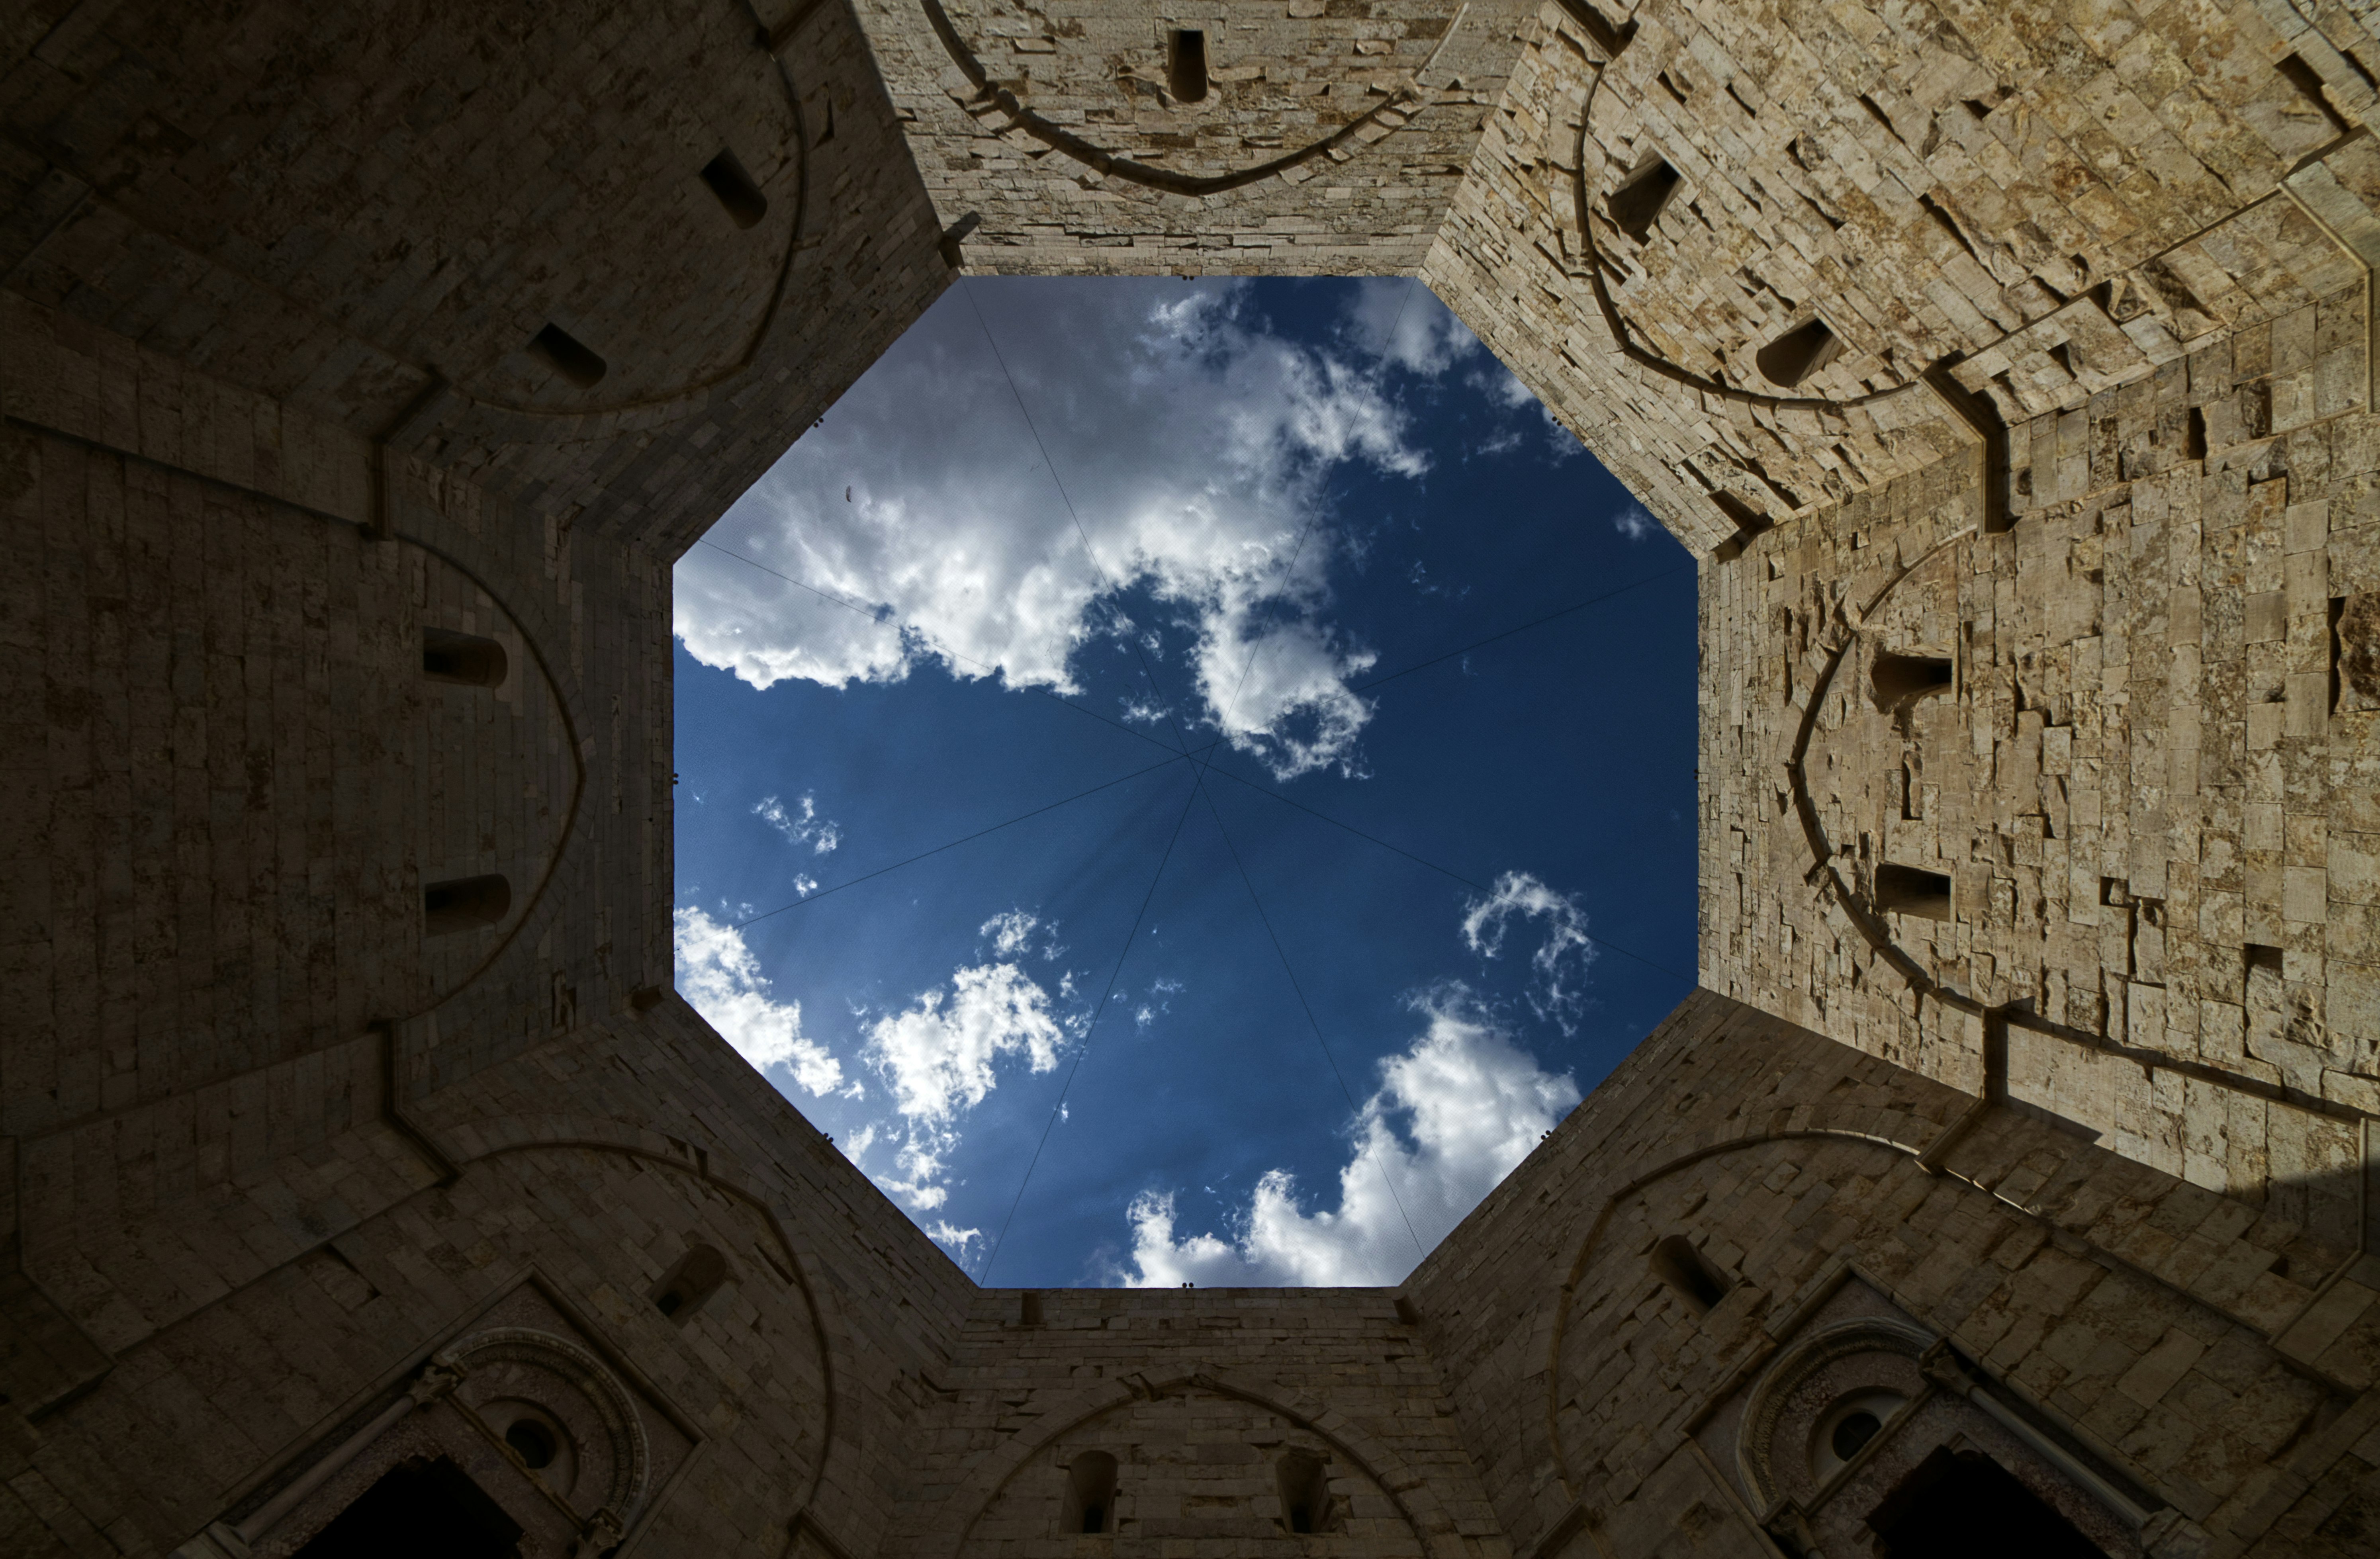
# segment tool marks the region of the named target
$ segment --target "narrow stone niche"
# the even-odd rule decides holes
[[[1292,1535],[1330,1532],[1338,1527],[1325,1462],[1310,1452],[1293,1449],[1282,1455],[1276,1465],[1276,1480],[1283,1526]]]
[[[1871,688],[1876,708],[1888,713],[1921,697],[1947,692],[1954,683],[1954,665],[1949,657],[1915,655],[1878,650],[1871,661]]]
[[[531,339],[528,349],[530,354],[574,384],[585,389],[594,386],[609,372],[606,360],[553,322],[548,322]]]
[[[656,1308],[674,1323],[683,1326],[723,1286],[729,1273],[724,1258],[714,1247],[698,1243],[686,1251],[655,1286],[650,1296]]]
[[[492,638],[433,628],[425,628],[422,636],[422,672],[427,680],[469,686],[494,688],[504,683],[508,669],[508,657],[503,646]]]
[[[428,884],[423,890],[425,935],[433,938],[498,924],[509,910],[512,897],[508,879],[499,873]]]
[[[1172,30],[1168,36],[1168,91],[1176,103],[1197,103],[1205,100],[1209,93],[1209,78],[1205,31],[1198,30]]]
[[[1648,238],[1651,229],[1683,180],[1676,169],[1658,155],[1650,155],[1627,175],[1609,194],[1606,207],[1612,222],[1633,240],[1642,245]]]
[[[1724,1274],[1684,1235],[1671,1235],[1661,1239],[1653,1249],[1648,1262],[1653,1274],[1681,1297],[1696,1315],[1705,1314],[1718,1304],[1732,1286]]]
[[[1773,383],[1788,388],[1795,387],[1840,356],[1843,344],[1823,319],[1814,318],[1759,348],[1755,359],[1759,371]]]
[[[748,230],[764,219],[769,205],[765,196],[733,151],[724,148],[701,171],[699,176],[738,228]]]
[[[1099,1534],[1112,1531],[1117,1465],[1113,1456],[1100,1451],[1087,1451],[1077,1455],[1068,1468],[1067,1489],[1061,1511],[1061,1531],[1069,1534]]]
[[[1875,898],[1876,910],[1947,923],[1952,918],[1951,879],[1948,875],[1925,869],[1886,864],[1876,866]]]

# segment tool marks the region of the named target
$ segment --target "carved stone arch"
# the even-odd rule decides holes
[[[134,238],[204,272],[201,309],[232,296],[339,336],[343,353],[369,360],[364,394],[390,410],[438,392],[543,424],[533,443],[552,441],[554,422],[681,400],[744,374],[783,308],[807,211],[808,139],[788,68],[754,42],[751,13],[740,0],[689,0],[637,13],[603,43],[553,35],[568,25],[561,11],[513,0],[451,18],[478,51],[476,81],[441,80],[426,127],[404,117],[414,94],[396,80],[353,124],[347,152],[387,160],[375,176],[342,177],[307,163],[280,173],[248,163],[228,182],[220,166],[177,165],[173,179],[139,179],[84,162],[55,138],[39,152],[56,183],[83,191],[67,223],[92,250],[118,249]],[[355,69],[355,37],[302,7],[231,40],[232,13],[190,23],[174,40],[187,58],[237,60],[229,79],[205,83],[250,114],[270,114],[284,85]],[[563,183],[555,163],[505,170],[549,185],[528,190],[471,161],[478,137],[419,133],[469,104],[492,124],[537,110],[537,136],[636,141],[660,177],[587,188]],[[725,140],[759,172],[772,208],[744,236],[767,245],[687,245],[688,218],[717,203],[698,175]],[[607,360],[609,401],[545,372],[529,334],[540,318]],[[256,262],[283,208],[306,210],[324,240],[315,260]],[[605,307],[623,274],[636,276],[639,291],[703,296],[708,316],[652,309],[653,325]],[[579,93],[555,69],[588,61],[613,79]],[[750,132],[765,91],[776,95],[779,135]],[[268,379],[250,387],[282,397],[298,386]],[[528,258],[527,264],[488,265],[490,251]],[[152,66],[170,77],[180,61],[151,54]],[[698,78],[682,63],[700,54],[712,67]],[[399,33],[429,25],[410,15]]]
[[[826,279],[826,255],[802,241],[810,221],[810,134],[802,103],[804,89],[786,56],[792,39],[773,40],[773,69],[783,87],[788,118],[792,187],[773,285],[735,359],[705,377],[641,397],[576,406],[540,406],[474,391],[468,385],[433,385],[430,399],[407,423],[408,442],[417,445],[453,441],[493,449],[511,444],[547,444],[556,441],[557,424],[566,424],[567,442],[599,446],[633,429],[642,431],[704,416],[778,358],[788,344],[786,320],[795,313],[795,290],[804,278]],[[815,9],[802,12],[800,21],[815,16]]]
[[[1868,704],[1856,691],[1837,686],[1848,663],[1858,675],[1868,670],[1879,641],[1871,625],[1889,617],[1899,593],[1910,580],[1940,562],[1955,559],[1976,537],[1978,526],[1969,524],[1949,533],[1903,563],[1885,564],[1857,582],[1847,601],[1844,626],[1810,687],[1786,768],[1794,804],[1803,829],[1815,882],[1874,951],[1901,975],[1912,990],[1963,1009],[1974,1008],[1973,994],[1943,985],[1930,953],[1903,946],[1897,929],[1877,906],[1871,880],[1846,878],[1809,780],[1810,755],[1828,730],[1826,712],[1842,698],[1857,712]]]
[[[1562,1438],[1560,1420],[1564,1378],[1561,1355],[1572,1302],[1616,1212],[1629,1200],[1659,1181],[1715,1156],[1795,1140],[1836,1140],[1864,1142],[1915,1159],[1941,1130],[1940,1123],[1924,1118],[1895,1116],[1871,1111],[1859,1127],[1832,1127],[1815,1122],[1779,1131],[1721,1138],[1711,1132],[1663,1147],[1658,1159],[1649,1154],[1602,1202],[1551,1303],[1540,1307],[1525,1356],[1545,1359],[1546,1398],[1542,1420],[1524,1414],[1523,1432],[1536,1443],[1527,1448],[1552,1468],[1571,1499],[1583,1499],[1586,1493]]]
[[[645,1432],[631,1394],[605,1364],[589,1350],[568,1339],[534,1327],[499,1326],[469,1335],[432,1355],[433,1363],[467,1377],[474,1368],[499,1363],[523,1364],[557,1377],[577,1388],[595,1408],[609,1443],[611,1480],[600,1506],[618,1530],[627,1530],[649,1493],[651,1457]]]
[[[457,1160],[465,1166],[510,1154],[574,1149],[615,1154],[681,1174],[714,1188],[759,1215],[783,1253],[810,1321],[823,1389],[818,1462],[797,1508],[808,1511],[826,1486],[845,1487],[863,1487],[859,1459],[865,1440],[864,1426],[845,1421],[851,1417],[837,1387],[837,1358],[851,1361],[857,1352],[856,1337],[832,1299],[831,1286],[812,1282],[809,1273],[820,1263],[795,1240],[786,1215],[732,1163],[709,1154],[702,1164],[688,1162],[661,1133],[619,1123],[565,1117],[508,1116],[473,1122],[454,1133],[470,1137],[479,1149]]]
[[[1912,1372],[1937,1339],[1930,1334],[1891,1316],[1869,1316],[1827,1327],[1795,1340],[1763,1370],[1747,1398],[1737,1439],[1737,1471],[1744,1486],[1754,1493],[1755,1509],[1770,1510],[1779,1499],[1779,1480],[1774,1472],[1774,1432],[1793,1391],[1814,1373],[1835,1360],[1864,1353],[1887,1353],[1907,1360]]]
[[[400,626],[411,636],[460,632],[486,637],[503,648],[508,662],[499,683],[465,689],[415,675],[419,736],[416,758],[435,771],[415,773],[418,878],[401,890],[420,896],[434,884],[495,875],[504,881],[509,901],[484,929],[437,937],[435,923],[417,914],[422,932],[417,1017],[450,1001],[487,974],[538,918],[571,844],[586,787],[586,767],[568,698],[536,634],[477,571],[437,545],[407,535],[393,537],[416,569],[415,604]],[[478,816],[483,799],[489,826],[458,831],[448,809],[459,806]],[[528,804],[535,795],[547,795],[548,809],[540,820]],[[409,645],[406,662],[419,669],[425,652]]]
[[[1377,143],[1412,121],[1438,100],[1429,78],[1447,75],[1440,66],[1451,42],[1463,30],[1468,6],[1448,0],[1446,24],[1427,54],[1382,101],[1307,142],[1271,157],[1190,174],[1147,161],[1147,148],[1101,145],[1034,111],[987,66],[981,54],[987,43],[965,0],[918,0],[937,37],[968,86],[951,92],[970,118],[998,121],[987,132],[997,135],[1014,129],[1105,177],[1159,195],[1200,196],[1219,194],[1279,176],[1318,158]],[[1038,40],[1049,46],[1031,57],[1050,61],[1079,91],[1096,77],[1102,90],[1114,90],[1119,105],[1129,107],[1136,91],[1156,91],[1128,66],[1120,75],[1072,32]],[[1151,17],[1152,51],[1160,23]],[[1284,18],[1293,14],[1284,4],[1278,13]]]
[[[1855,1111],[1841,1124],[1830,1124],[1816,1111],[1799,1112],[1799,1123],[1788,1130],[1724,1138],[1707,1132],[1638,1161],[1643,1165],[1604,1199],[1551,1303],[1543,1306],[1531,1330],[1532,1356],[1545,1360],[1546,1397],[1542,1420],[1524,1416],[1525,1448],[1551,1468],[1573,1501],[1588,1495],[1560,1431],[1564,1379],[1561,1352],[1573,1300],[1616,1212],[1630,1199],[1662,1179],[1716,1156],[1797,1140],[1860,1141],[1925,1163],[1967,1129],[1973,1115],[1949,1122],[1875,1109]],[[2270,1342],[2272,1322],[2240,1312],[2235,1299],[2212,1298],[2189,1282],[2180,1282],[2042,1211],[1983,1185],[1960,1180],[2010,1217],[2046,1227],[2092,1259],[2204,1310],[2209,1316]],[[2344,1390],[2332,1377],[2301,1361],[2296,1367]],[[2086,1154],[2108,1151],[2084,1145]]]
[[[941,1511],[920,1538],[920,1552],[945,1559],[956,1559],[978,1520],[1032,1460],[1067,1433],[1133,1405],[1199,1389],[1245,1402],[1322,1439],[1382,1492],[1413,1532],[1422,1553],[1453,1559],[1453,1551],[1430,1535],[1451,1523],[1424,1519],[1443,1513],[1434,1490],[1396,1454],[1336,1411],[1293,1390],[1221,1372],[1192,1372],[1155,1381],[1136,1380],[1135,1389],[1111,1380],[1044,1396],[1033,1430],[1012,1437],[980,1461],[944,1499]]]
[[[1568,140],[1561,157],[1548,163],[1565,172],[1573,185],[1568,203],[1573,224],[1562,231],[1565,249],[1576,249],[1565,260],[1565,270],[1589,283],[1598,312],[1615,345],[1631,360],[1686,390],[1759,408],[1838,412],[1872,406],[1918,391],[1923,381],[1895,373],[1888,376],[1901,381],[1857,393],[1783,393],[1759,375],[1742,373],[1734,383],[1681,363],[1660,349],[1643,326],[1633,322],[1612,284],[1612,273],[1625,269],[1597,235],[1597,212],[1607,209],[1615,191],[1633,177],[1641,177],[1647,159],[1661,158],[1661,149],[1645,140],[1620,169],[1608,166],[1613,160],[1594,138],[1597,103],[1608,81],[1609,64],[1590,66],[1590,82],[1572,112],[1548,134]],[[1691,187],[1695,176],[1690,168],[1679,170],[1682,187]]]

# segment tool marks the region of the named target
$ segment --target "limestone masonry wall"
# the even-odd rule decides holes
[[[2380,49],[2361,0],[1765,4],[1713,0],[1228,0],[1021,6],[980,0],[664,0],[625,6],[30,0],[0,18],[0,493],[15,562],[0,585],[7,1021],[0,1024],[0,1553],[322,1559],[361,1523],[480,1501],[532,1555],[1383,1554],[1493,1559],[1930,1553],[1944,1526],[2038,1517],[2111,1556],[2366,1555],[2380,1542]],[[1397,1290],[979,1290],[671,991],[670,564],[955,277],[969,272],[1419,274],[1701,561],[1701,985]]]

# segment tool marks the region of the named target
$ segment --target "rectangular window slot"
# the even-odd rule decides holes
[[[1949,690],[1954,683],[1954,666],[1950,658],[1910,655],[1880,650],[1874,655],[1871,665],[1872,695],[1878,710],[1889,712],[1917,699]]]
[[[529,344],[530,353],[565,378],[582,388],[591,387],[601,380],[608,370],[607,361],[554,323],[549,322],[538,332]]]
[[[1839,357],[1843,344],[1822,319],[1814,318],[1758,349],[1755,359],[1760,372],[1774,383],[1790,389]]]
[[[1112,1531],[1112,1508],[1116,1493],[1117,1464],[1112,1455],[1096,1450],[1080,1452],[1067,1468],[1067,1482],[1060,1515],[1061,1532],[1071,1534],[1099,1534]]]
[[[1876,910],[1942,922],[1952,919],[1951,879],[1947,875],[1927,870],[1881,863],[1876,869],[1875,901]]]
[[[1209,81],[1205,33],[1198,30],[1174,30],[1168,34],[1168,79],[1170,94],[1178,103],[1196,103],[1208,96]]]
[[[1281,1524],[1291,1534],[1318,1534],[1339,1529],[1334,1500],[1330,1491],[1327,1467],[1319,1457],[1304,1450],[1292,1450],[1283,1454],[1276,1465],[1277,1490],[1281,1510]]]
[[[682,1327],[717,1292],[730,1275],[722,1255],[714,1248],[702,1244],[692,1245],[655,1285],[649,1297],[662,1315]]]
[[[508,881],[503,875],[490,875],[430,884],[422,890],[426,936],[434,937],[459,933],[497,924],[510,909],[511,894]]]
[[[1733,1285],[1685,1235],[1672,1235],[1658,1241],[1648,1259],[1653,1274],[1678,1294],[1696,1315],[1705,1314],[1718,1305]]]
[[[1633,171],[1611,192],[1606,204],[1612,223],[1637,243],[1644,243],[1667,203],[1682,183],[1682,175],[1663,159],[1652,155]]]
[[[723,149],[701,171],[699,176],[739,228],[748,229],[758,224],[766,215],[768,200],[732,151]]]
[[[494,688],[505,682],[509,659],[503,646],[491,638],[427,627],[422,634],[422,671],[426,679],[464,685]]]

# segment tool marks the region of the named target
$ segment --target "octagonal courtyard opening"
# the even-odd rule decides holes
[[[1400,1279],[1694,984],[1694,567],[1683,551],[1417,281],[975,278],[960,281],[679,562],[676,573],[676,932],[680,992],[970,1275],[996,1284],[1389,1284]]]

